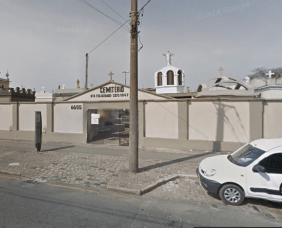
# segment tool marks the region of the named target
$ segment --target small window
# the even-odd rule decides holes
[[[279,154],[274,154],[262,160],[262,161],[258,164],[262,166],[266,169],[266,173],[271,173],[282,174],[282,153],[277,153]]]
[[[182,85],[182,72],[180,69],[178,72],[178,85]]]
[[[167,85],[174,85],[174,75],[173,70],[172,72],[171,70],[167,72]]]
[[[157,86],[162,86],[162,72],[158,72],[157,79]]]

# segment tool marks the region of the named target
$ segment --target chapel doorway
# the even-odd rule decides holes
[[[129,146],[129,109],[89,109],[87,112],[87,142],[93,144],[107,144],[112,145]]]

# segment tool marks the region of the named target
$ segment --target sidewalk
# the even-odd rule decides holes
[[[128,147],[124,147],[96,145],[77,146],[68,144],[52,143],[42,144],[42,152],[37,152],[33,142],[27,142],[0,140],[0,173],[5,174],[13,174],[33,180],[53,182],[57,182],[118,191],[139,195],[143,194],[163,184],[180,176],[188,176],[195,177],[195,170],[201,160],[211,155],[215,155],[212,152],[180,151],[173,153],[167,150],[164,152],[158,152],[155,150],[148,151],[140,150],[139,163],[139,173],[135,174],[129,172]]]

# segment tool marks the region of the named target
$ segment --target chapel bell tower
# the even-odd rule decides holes
[[[156,93],[159,94],[184,93],[185,79],[185,75],[183,70],[178,68],[171,65],[171,57],[175,54],[171,54],[169,51],[165,54],[162,54],[166,57],[167,66],[156,72],[155,73],[155,83]]]

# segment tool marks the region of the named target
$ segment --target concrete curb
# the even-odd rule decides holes
[[[140,195],[140,196],[153,190],[160,186],[165,184],[176,179],[181,178],[197,178],[197,176],[195,175],[191,175],[179,174],[163,179],[161,179],[139,190],[137,189],[133,189],[118,187],[108,186],[107,189],[113,191],[129,194],[136,195]]]
[[[107,186],[108,191],[109,190],[118,192],[123,193],[134,195],[140,195],[140,190],[136,189],[132,189],[119,187]]]
[[[10,175],[17,176],[21,176],[21,173],[15,173],[13,172],[0,170],[0,174]]]
[[[140,194],[142,195],[153,190],[158,187],[165,184],[170,181],[172,181],[180,177],[178,175],[174,175],[174,176],[168,178],[162,179],[159,180],[154,183],[151,184],[145,187],[140,190]]]

